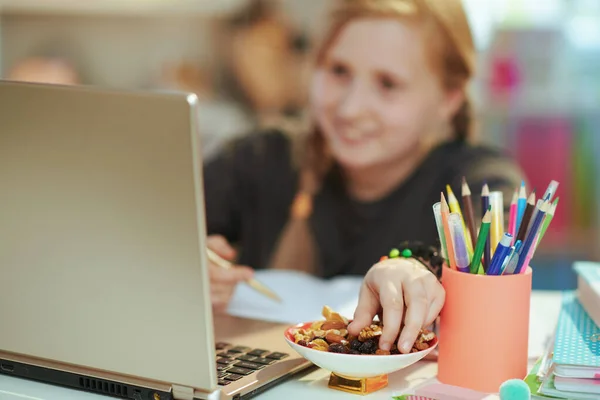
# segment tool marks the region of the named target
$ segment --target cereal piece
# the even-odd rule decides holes
[[[346,325],[348,324],[348,320],[346,318],[335,312],[328,306],[324,306],[322,311],[322,315],[325,317],[326,321],[340,321],[344,323]]]
[[[342,321],[335,320],[331,321],[324,321],[320,329],[327,331],[330,330],[334,329],[339,330],[344,329],[348,326]]]
[[[330,320],[331,315],[333,312],[333,311],[329,306],[325,305],[322,310],[322,315],[326,320]]]
[[[371,326],[363,328],[360,333],[358,339],[363,342],[367,340],[367,339],[371,339],[382,335],[382,328],[376,325],[371,325]]]
[[[309,337],[299,333],[298,332],[295,336],[294,334],[294,339],[295,343],[297,343],[302,340],[309,341],[311,340],[308,338]]]
[[[313,322],[310,329],[313,330],[321,330],[323,325],[326,321],[320,320],[318,321]]]
[[[375,354],[378,355],[390,355],[391,353],[390,351],[379,349],[377,349]]]

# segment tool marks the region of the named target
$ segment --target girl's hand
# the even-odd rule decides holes
[[[348,328],[351,335],[358,335],[363,327],[370,325],[375,315],[379,315],[383,324],[383,331],[379,341],[379,348],[389,351],[393,343],[401,333],[397,345],[402,354],[410,352],[420,330],[424,327],[431,325],[440,313],[445,300],[445,291],[434,274],[416,260],[404,258],[394,258],[385,260],[374,265],[365,276],[360,292],[359,302],[354,315],[354,319]]]

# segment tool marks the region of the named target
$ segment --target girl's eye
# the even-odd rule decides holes
[[[330,68],[331,73],[336,76],[340,77],[344,77],[348,75],[350,73],[349,72],[348,68],[344,65],[340,63],[334,63]]]
[[[381,88],[387,91],[390,91],[398,88],[399,84],[391,77],[386,75],[383,75],[378,78],[378,82]]]

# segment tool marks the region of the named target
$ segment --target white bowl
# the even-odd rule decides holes
[[[429,354],[439,344],[436,337],[435,343],[427,349],[419,352],[404,354],[382,355],[366,355],[344,354],[322,351],[299,345],[294,342],[292,331],[296,329],[304,328],[305,329],[311,326],[312,322],[298,324],[298,325],[287,328],[284,334],[287,343],[300,355],[323,369],[333,372],[339,375],[351,378],[368,378],[398,371],[411,365],[419,361]]]

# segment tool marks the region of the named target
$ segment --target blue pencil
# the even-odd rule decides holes
[[[519,232],[519,229],[526,209],[527,203],[527,195],[524,181],[522,181],[519,192],[519,195],[517,205],[517,218],[516,223],[515,232]]]
[[[542,206],[538,211],[533,222],[522,247],[520,251],[519,257],[519,261],[515,270],[515,274],[520,273],[524,266],[524,264],[530,249],[534,242],[535,238],[543,220],[548,208],[549,202],[543,202]]]
[[[482,209],[482,219],[489,207],[489,188],[486,182],[483,186],[481,197]],[[487,268],[489,267],[491,260],[490,235],[489,234],[485,242],[484,253],[484,257],[483,266],[484,272],[487,272]]]

